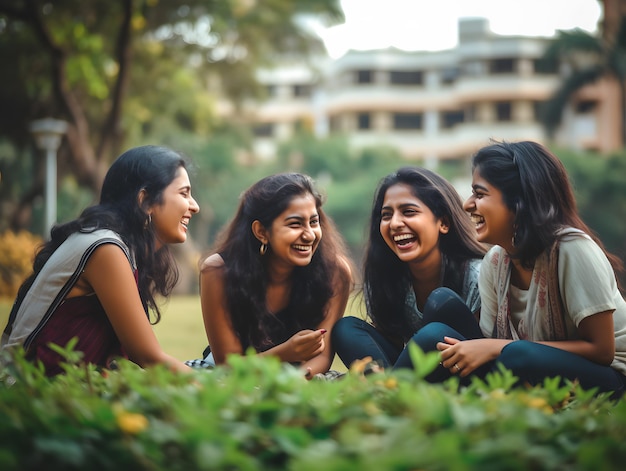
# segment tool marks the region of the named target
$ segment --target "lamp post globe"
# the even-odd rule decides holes
[[[29,129],[35,140],[37,148],[46,152],[46,171],[45,194],[45,214],[44,237],[49,239],[52,226],[56,223],[57,195],[56,181],[57,177],[57,152],[63,136],[67,130],[67,122],[51,118],[46,118],[32,121]]]

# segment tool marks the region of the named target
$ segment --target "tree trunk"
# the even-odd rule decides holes
[[[132,9],[132,0],[123,0],[123,12],[124,16],[119,31],[116,46],[116,55],[118,66],[118,75],[113,89],[111,106],[109,114],[102,129],[99,143],[96,154],[98,161],[105,161],[109,153],[119,154],[122,137],[120,126],[120,120],[122,112],[123,100],[129,85],[130,75],[129,70],[132,57],[132,40],[131,31]]]
[[[35,2],[29,2],[26,7],[27,20],[31,25],[43,48],[49,52],[51,61],[53,89],[57,100],[69,123],[67,135],[70,159],[76,177],[79,183],[95,190],[99,189],[103,178],[100,174],[94,150],[89,139],[90,129],[84,111],[68,85],[65,71],[66,53],[54,41],[50,33],[47,29],[41,17],[38,6]]]

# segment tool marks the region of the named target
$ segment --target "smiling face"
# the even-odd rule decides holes
[[[257,236],[262,243],[266,243],[269,247],[267,255],[272,262],[290,267],[309,265],[322,237],[322,230],[320,224],[320,219],[315,199],[310,193],[293,197],[286,209],[275,218],[268,231],[261,227]]]
[[[380,233],[385,242],[401,261],[408,263],[420,263],[433,260],[437,263],[440,258],[439,241],[440,234],[448,233],[448,227],[441,219],[436,217],[428,206],[413,194],[411,187],[405,184],[396,184],[389,187],[385,193],[381,210]]]
[[[477,239],[484,243],[501,246],[510,253],[513,251],[512,239],[514,235],[514,229],[515,213],[505,204],[502,192],[483,178],[480,173],[480,168],[478,167],[473,171],[472,188],[472,195],[464,202],[464,209],[470,213],[471,218],[475,225],[477,233]]]
[[[151,206],[148,211],[151,217],[153,229],[155,233],[157,244],[157,249],[166,244],[184,242],[187,238],[188,224],[193,214],[199,213],[199,207],[197,203],[191,195],[191,186],[187,172],[182,166],[178,170],[174,179],[164,190],[162,196],[162,201]]]

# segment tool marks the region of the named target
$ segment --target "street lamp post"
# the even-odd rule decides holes
[[[46,151],[46,172],[45,195],[45,214],[44,237],[49,239],[51,227],[56,223],[57,195],[56,181],[57,177],[57,151],[61,143],[62,136],[67,132],[67,124],[65,121],[48,118],[38,120],[33,121],[30,126],[30,131],[34,136],[38,149]]]

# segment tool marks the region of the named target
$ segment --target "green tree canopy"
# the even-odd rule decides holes
[[[260,65],[269,66],[279,54],[301,54],[304,61],[309,53],[322,47],[320,40],[304,26],[303,15],[317,15],[329,23],[342,20],[342,12],[337,0],[185,0],[59,0],[52,2],[41,0],[0,0],[0,56],[4,58],[0,80],[0,141],[12,144],[17,154],[29,148],[28,124],[31,120],[47,116],[66,120],[69,124],[66,142],[60,152],[60,178],[70,173],[79,184],[97,192],[110,161],[129,143],[136,144],[156,136],[166,138],[177,129],[207,136],[214,124],[213,99],[207,92],[209,81],[218,82],[222,90],[236,100],[258,93],[254,72]],[[42,191],[43,181],[41,177],[26,185],[21,180],[20,207],[29,208]],[[0,172],[13,174],[24,161],[14,156],[10,159],[4,156]],[[14,190],[3,188],[1,197]]]

